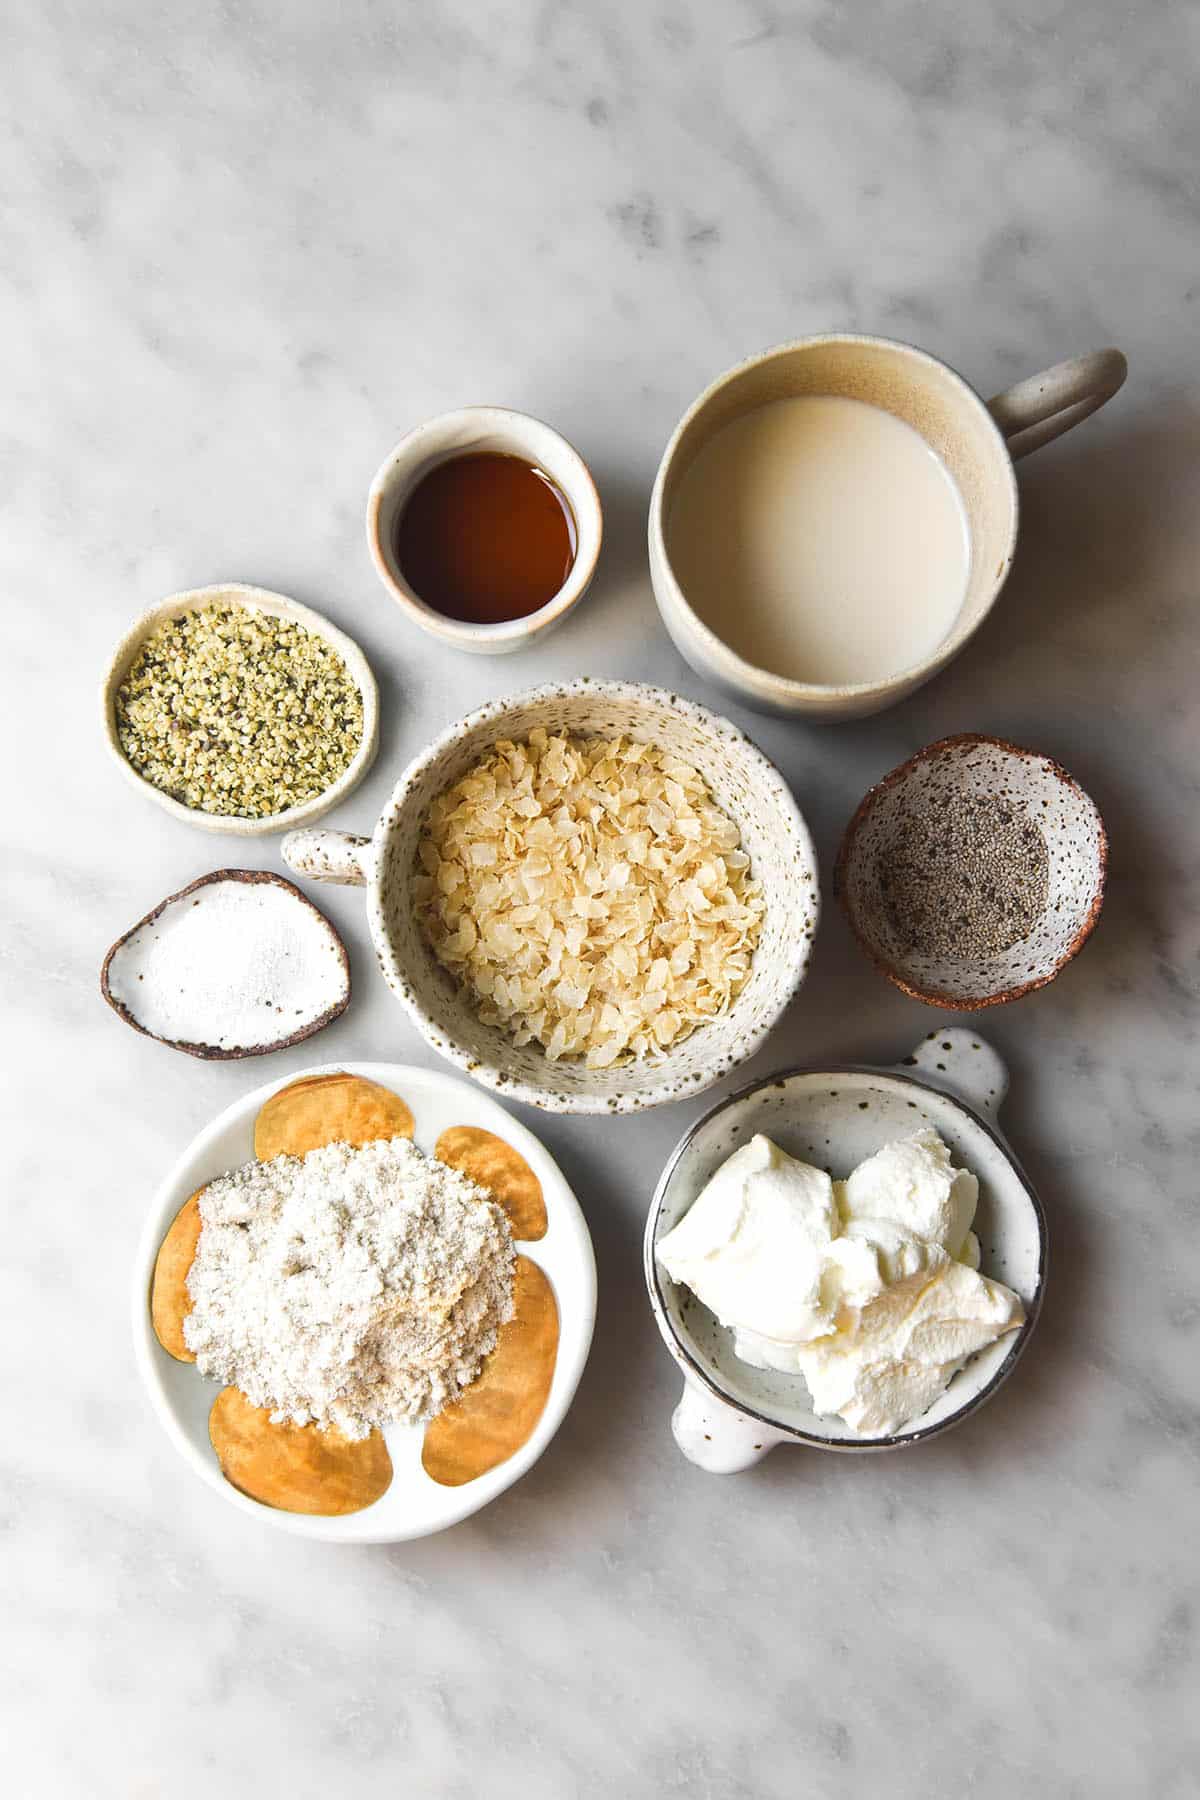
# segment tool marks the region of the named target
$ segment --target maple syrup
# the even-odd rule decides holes
[[[475,451],[439,463],[419,480],[398,517],[394,543],[399,567],[415,594],[428,606],[450,619],[480,624],[499,623],[528,616],[544,607],[563,587],[575,559],[577,540],[575,521],[568,500],[545,472],[514,454]]]

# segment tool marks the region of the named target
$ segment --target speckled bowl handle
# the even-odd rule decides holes
[[[1127,375],[1126,356],[1113,347],[1059,363],[1011,387],[988,401],[988,408],[1005,437],[1010,455],[1016,460],[1052,441],[1099,409],[1121,388]]]
[[[678,1447],[689,1460],[707,1472],[722,1474],[739,1472],[756,1463],[785,1438],[782,1434],[715,1397],[689,1377],[685,1377],[682,1395],[672,1417],[672,1431]]]
[[[1009,1076],[1007,1067],[996,1051],[973,1030],[955,1027],[927,1034],[915,1047],[910,1056],[896,1066],[898,1073],[916,1076],[964,1103],[994,1125],[1008,1089]]]
[[[371,870],[371,839],[362,836],[323,829],[299,829],[289,833],[282,839],[281,854],[286,864],[295,874],[313,881],[344,885],[363,886],[367,884]]]

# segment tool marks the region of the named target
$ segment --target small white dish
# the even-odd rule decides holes
[[[369,492],[366,523],[368,546],[381,582],[408,617],[444,644],[476,654],[506,654],[539,640],[562,621],[584,595],[594,575],[603,535],[602,509],[596,485],[583,458],[556,430],[531,416],[505,408],[477,405],[440,415],[421,424],[403,438],[378,470]],[[434,467],[456,456],[494,452],[520,457],[549,476],[570,505],[576,528],[576,554],[565,583],[546,605],[524,617],[487,624],[451,619],[425,603],[409,584],[397,560],[394,547],[398,519],[417,482]]]
[[[323,829],[290,834],[281,848],[287,867],[305,879],[366,886],[369,928],[383,975],[428,1044],[476,1080],[521,1101],[556,1112],[602,1114],[634,1111],[697,1095],[756,1052],[792,1001],[806,974],[819,912],[816,857],[807,827],[784,778],[741,730],[715,713],[675,693],[639,684],[581,679],[495,700],[455,723],[406,768],[369,839]],[[410,892],[421,822],[431,801],[502,739],[523,740],[536,727],[568,734],[630,737],[669,750],[698,769],[717,804],[737,826],[766,903],[762,930],[746,985],[728,1011],[655,1059],[608,1069],[589,1069],[579,1057],[550,1062],[536,1043],[518,1048],[500,1028],[482,1023],[469,999],[429,951],[416,920]]]
[[[942,1433],[977,1411],[1010,1375],[1036,1324],[1046,1276],[1047,1228],[1042,1205],[996,1122],[1007,1088],[1007,1070],[996,1052],[972,1031],[954,1028],[929,1034],[903,1063],[892,1069],[854,1067],[784,1071],[724,1099],[686,1133],[667,1163],[652,1202],[644,1239],[644,1268],[652,1309],[664,1341],[684,1376],[683,1394],[671,1422],[676,1441],[686,1457],[712,1473],[730,1473],[746,1468],[783,1442],[842,1452],[873,1452],[914,1446]],[[981,1188],[974,1229],[981,1243],[981,1271],[1013,1288],[1025,1302],[1026,1324],[969,1360],[930,1409],[894,1434],[875,1438],[854,1433],[837,1417],[816,1416],[803,1378],[751,1367],[733,1354],[732,1335],[688,1291],[668,1278],[655,1259],[656,1243],[682,1218],[721,1163],[759,1131],[776,1140],[784,1150],[842,1177],[888,1141],[934,1125],[950,1148],[956,1163],[976,1173]]]
[[[378,694],[375,679],[363,654],[355,642],[317,612],[285,596],[242,583],[221,583],[171,595],[142,614],[122,638],[110,659],[101,684],[102,721],[106,745],[126,780],[174,817],[201,830],[245,837],[266,836],[316,821],[352,792],[370,769],[378,749]],[[290,619],[330,644],[341,657],[361,693],[364,727],[359,748],[345,772],[318,796],[285,811],[259,819],[208,813],[181,803],[142,777],[124,755],[116,732],[115,697],[145,639],[165,621],[216,604],[238,606]]]
[[[153,1407],[175,1447],[203,1482],[237,1509],[283,1531],[337,1544],[397,1542],[432,1534],[477,1512],[526,1473],[546,1448],[568,1411],[590,1349],[596,1306],[595,1260],[585,1218],[564,1176],[538,1139],[494,1100],[470,1084],[443,1073],[387,1063],[330,1063],[296,1071],[255,1089],[224,1110],[184,1151],[154,1195],[137,1252],[131,1298],[135,1357]],[[542,1183],[549,1225],[544,1238],[517,1246],[549,1277],[559,1309],[560,1339],[550,1395],[539,1423],[526,1443],[509,1460],[461,1487],[440,1486],[427,1476],[420,1461],[424,1426],[398,1424],[384,1432],[394,1471],[390,1487],[374,1505],[346,1516],[328,1518],[278,1511],[244,1495],[223,1477],[209,1440],[207,1419],[221,1387],[201,1377],[194,1365],[175,1361],[160,1347],[150,1323],[149,1296],[157,1250],[181,1205],[195,1190],[222,1173],[254,1159],[253,1131],[256,1115],[270,1094],[302,1078],[343,1070],[380,1083],[404,1097],[414,1114],[416,1146],[430,1154],[442,1130],[469,1123],[496,1133],[523,1155]]]

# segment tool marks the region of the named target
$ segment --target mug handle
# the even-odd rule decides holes
[[[1050,442],[1092,414],[1116,394],[1126,380],[1127,360],[1118,349],[1108,348],[1061,362],[1012,386],[988,401],[988,408],[1007,441],[1008,450],[1014,461]]]
[[[371,857],[371,838],[331,830],[301,828],[287,833],[281,842],[281,855],[287,866],[297,875],[315,881],[342,885],[365,886],[369,880]]]

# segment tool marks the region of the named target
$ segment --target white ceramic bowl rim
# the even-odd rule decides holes
[[[551,683],[493,700],[452,724],[411,761],[400,777],[374,828],[367,900],[370,933],[387,981],[427,1041],[433,1042],[443,1056],[474,1079],[517,1100],[543,1107],[545,1091],[461,1049],[450,1037],[444,1025],[424,1008],[404,979],[392,947],[381,891],[387,844],[394,818],[412,784],[464,736],[512,711],[545,701],[557,701],[576,693],[667,706],[702,726],[719,725],[722,734],[735,734],[742,752],[778,790],[777,803],[788,810],[790,822],[814,876],[813,938],[819,921],[820,900],[815,881],[817,859],[809,830],[789,786],[775,766],[744,732],[706,707],[669,690],[642,683],[582,678],[576,683]],[[760,1048],[801,987],[806,975],[813,937],[807,940],[809,953],[799,958],[772,1014],[747,1033],[739,1050],[738,1062],[745,1062]],[[609,1115],[632,1109],[607,1096],[574,1095],[569,1110],[578,1115],[599,1114]],[[655,1103],[642,1099],[641,1107]]]
[[[331,810],[357,786],[372,765],[378,746],[378,688],[362,649],[345,633],[318,612],[282,594],[239,582],[221,582],[172,594],[144,611],[126,631],[110,658],[101,687],[101,708],[105,744],[127,780],[176,818],[199,829],[247,837],[273,834],[311,823]],[[140,644],[157,627],[174,616],[223,602],[289,619],[326,641],[342,658],[361,695],[363,710],[362,738],[353,759],[336,781],[311,799],[282,812],[257,819],[204,812],[181,803],[139,775],[122,752],[115,728],[115,694]]]
[[[1008,1143],[983,1116],[948,1091],[894,1069],[849,1062],[831,1070],[814,1064],[790,1067],[751,1082],[719,1100],[685,1132],[665,1165],[652,1200],[643,1241],[643,1267],[654,1315],[664,1341],[690,1373],[721,1404],[757,1421],[778,1435],[824,1450],[881,1450],[907,1447],[932,1439],[980,1408],[1006,1381],[1026,1347],[1040,1314],[1048,1259],[1048,1226],[1042,1202]],[[1036,1292],[1027,1306],[1025,1324],[1017,1331],[1009,1352],[988,1383],[968,1397],[961,1406],[932,1425],[885,1436],[856,1438],[850,1445],[799,1429],[751,1405],[745,1398],[727,1392],[694,1355],[686,1339],[677,1332],[667,1306],[655,1252],[655,1227],[670,1181],[695,1136],[716,1117],[758,1091],[800,1077],[835,1080],[847,1076],[867,1076],[875,1083],[936,1093],[939,1100],[965,1116],[973,1127],[985,1132],[1023,1188],[1036,1221],[1039,1245],[1039,1278]]]
[[[379,577],[395,601],[423,627],[444,640],[478,648],[508,646],[538,633],[573,607],[588,586],[597,565],[603,538],[603,515],[596,483],[582,455],[556,428],[530,414],[495,405],[478,404],[440,414],[417,425],[396,444],[375,474],[368,496],[367,519],[368,546]],[[563,586],[539,610],[515,619],[482,624],[452,618],[423,601],[408,583],[399,580],[380,538],[377,514],[396,467],[429,441],[425,469],[453,456],[456,450],[439,447],[437,440],[463,426],[486,422],[511,435],[514,447],[542,466],[528,441],[530,430],[554,442],[557,453],[572,473],[569,484],[547,471],[570,505],[576,532],[576,554]]]
[[[858,344],[876,346],[899,352],[941,372],[977,410],[1007,467],[1011,523],[1006,556],[1000,566],[1006,573],[1016,545],[1019,521],[1019,496],[1016,475],[1005,438],[981,395],[958,370],[941,358],[904,341],[874,334],[833,332],[782,342],[746,358],[717,376],[692,403],[678,423],[664,451],[651,496],[649,531],[677,598],[711,657],[728,669],[731,678],[753,688],[765,681],[786,701],[825,698],[861,699],[937,672],[958,653],[980,627],[991,606],[972,622],[959,622],[926,658],[878,679],[857,683],[833,684],[811,683],[780,675],[745,660],[696,613],[677,578],[667,548],[661,495],[678,444],[686,429],[721,389],[763,363],[799,352],[833,344]],[[997,593],[1004,579],[1000,576],[995,584]]]

